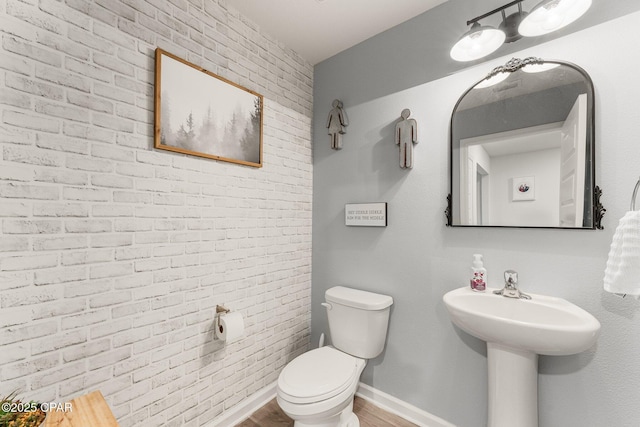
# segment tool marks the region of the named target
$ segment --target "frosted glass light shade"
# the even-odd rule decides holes
[[[589,9],[593,0],[544,0],[534,7],[520,24],[517,31],[523,36],[529,37],[542,35],[550,33],[566,26],[575,21]]]
[[[476,22],[472,26],[470,30],[462,36],[460,40],[453,46],[450,52],[451,59],[462,62],[472,61],[486,56],[495,51],[504,43],[505,37],[504,32],[493,27],[483,26]]]
[[[557,67],[561,65],[557,63],[552,63],[546,62],[548,63],[538,64],[529,64],[523,67],[521,71],[528,73],[537,73],[546,71]]]
[[[495,85],[503,81],[511,75],[511,73],[509,72],[500,72],[487,79],[484,80],[474,86],[475,89],[480,88],[487,88]]]

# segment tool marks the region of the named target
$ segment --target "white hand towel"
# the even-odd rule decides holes
[[[620,220],[614,234],[606,265],[604,281],[604,290],[612,293],[632,295],[637,297],[640,296],[640,211],[629,211]]]

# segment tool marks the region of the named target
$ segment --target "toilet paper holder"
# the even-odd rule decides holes
[[[214,326],[216,330],[220,329],[220,332],[222,332],[222,328],[219,321],[220,317],[221,316],[225,314],[230,312],[231,310],[221,305],[216,305],[216,309],[215,324]]]
[[[232,311],[223,306],[216,306],[216,311],[214,323],[214,338],[218,339],[226,343],[234,342],[244,336],[245,325],[243,317],[240,311]]]

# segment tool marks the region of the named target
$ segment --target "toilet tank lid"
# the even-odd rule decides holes
[[[389,296],[361,290],[354,289],[342,286],[336,286],[329,289],[325,292],[325,298],[327,302],[332,302],[356,308],[367,310],[382,310],[392,305],[393,303],[393,298]]]

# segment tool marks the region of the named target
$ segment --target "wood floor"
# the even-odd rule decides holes
[[[354,411],[359,418],[361,427],[418,427],[415,425],[394,414],[389,413],[381,409],[369,402],[361,398],[356,396],[354,402]],[[268,403],[250,416],[250,418],[239,424],[235,427],[293,427],[293,421],[282,412],[274,398]]]

